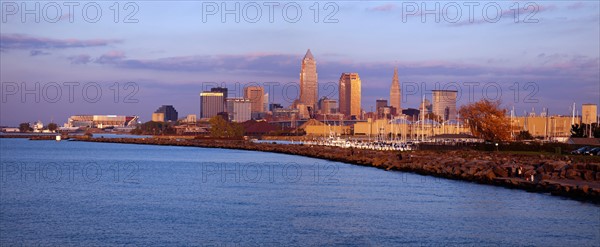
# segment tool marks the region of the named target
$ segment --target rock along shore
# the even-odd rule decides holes
[[[256,143],[239,140],[197,140],[150,138],[79,138],[74,141],[78,141],[179,146],[188,146],[210,148],[236,149],[279,153],[304,156],[359,165],[376,167],[382,169],[409,172],[446,178],[507,187],[521,189],[532,192],[549,193],[578,200],[600,203],[600,162],[573,161],[569,156],[552,156],[503,153],[464,150],[450,151],[416,151],[402,152],[353,149],[346,149],[334,147],[299,145],[288,145],[264,143]]]

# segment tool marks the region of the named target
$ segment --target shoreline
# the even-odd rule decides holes
[[[363,166],[368,166],[386,170],[417,173],[417,174],[491,185],[540,193],[547,193],[572,199],[600,204],[600,163],[572,161],[569,156],[556,155],[552,156],[503,153],[465,150],[447,151],[412,151],[402,152],[402,159],[397,155],[401,152],[338,148],[318,146],[318,148],[302,145],[288,145],[264,143],[256,143],[240,140],[200,140],[178,139],[146,138],[76,138],[72,141],[152,145],[182,146],[231,149],[266,152],[296,155]],[[522,167],[522,176],[510,174]],[[528,181],[531,175],[535,176],[533,181]]]

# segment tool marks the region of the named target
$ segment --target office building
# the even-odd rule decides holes
[[[223,93],[223,97],[224,111],[227,111],[226,101],[228,97],[228,89],[224,87],[214,87],[216,88],[211,88],[210,92],[219,92]]]
[[[319,100],[319,109],[321,114],[333,114],[337,113],[338,110],[337,107],[338,104],[336,100],[327,98],[328,97],[324,97]]]
[[[316,108],[318,97],[318,77],[316,65],[316,61],[313,56],[309,48],[306,54],[302,61],[301,67],[300,78],[300,102],[307,107],[311,107],[314,111]]]
[[[251,120],[251,108],[252,104],[249,99],[241,98],[228,98],[227,101],[227,107],[228,117],[230,121],[239,123]]]
[[[211,118],[225,111],[223,101],[224,96],[223,92],[200,92],[201,104],[200,118]]]
[[[264,112],[264,88],[259,86],[249,86],[244,89],[244,98],[249,99],[251,103],[251,109],[252,113],[260,112]]]
[[[157,109],[152,116],[152,121],[159,122],[165,122],[172,121],[174,122],[178,120],[178,113],[172,105],[163,105]]]
[[[457,102],[457,91],[453,90],[432,90],[432,112],[438,117],[440,121],[455,120],[457,117],[456,100]]]
[[[350,118],[360,119],[361,113],[361,81],[358,73],[343,73],[340,78],[339,83],[339,112]]]

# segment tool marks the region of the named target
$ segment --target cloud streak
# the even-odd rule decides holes
[[[71,63],[72,64],[87,64],[91,62],[92,61],[91,56],[83,54],[81,55],[79,55],[67,57],[67,58]]]
[[[394,10],[397,6],[394,4],[388,3],[390,4],[385,4],[373,7],[371,8],[366,9],[370,11],[384,12],[388,12]]]
[[[598,77],[597,69],[600,63],[600,58],[579,55],[559,54],[539,54],[530,66],[499,67],[492,63],[477,64],[448,61],[406,62],[351,62],[331,60],[321,60],[318,64],[318,70],[320,81],[336,81],[342,72],[356,72],[366,78],[391,78],[391,70],[397,66],[400,73],[405,77],[431,78],[432,76],[443,78],[489,78],[495,80],[500,80],[507,78],[537,79],[542,78],[562,78],[579,81],[592,77]],[[239,55],[191,56],[171,57],[155,59],[141,59],[127,58],[123,51],[111,51],[93,59],[88,55],[82,55],[68,58],[73,64],[82,64],[93,63],[120,68],[164,72],[185,72],[215,74],[226,74],[237,77],[261,80],[271,77],[283,78],[288,77],[295,78],[299,74],[301,54],[247,54]]]
[[[40,50],[31,50],[30,52],[30,56],[36,56],[47,55],[51,54],[51,53]]]
[[[46,49],[58,49],[75,48],[98,47],[106,46],[121,42],[121,40],[107,39],[88,39],[86,40],[69,38],[67,39],[57,39],[41,37],[36,37],[23,34],[0,34],[0,49],[4,50],[19,49],[29,49],[33,50]]]
[[[520,11],[519,20],[524,22],[529,21],[535,22],[539,18],[536,15],[540,13],[557,9],[556,5],[539,5],[536,3],[531,3],[534,5],[528,5],[534,7],[528,7],[524,10],[522,6],[519,10]],[[488,21],[496,18],[500,20],[507,19],[514,21],[515,13],[515,9],[506,9],[500,12],[499,17],[493,16],[488,16],[488,20],[484,18],[476,19],[472,21],[467,19],[467,20],[462,21],[455,23],[453,23],[449,26],[455,26],[455,27],[471,25],[476,25],[488,23],[495,23]],[[511,18],[505,18],[509,16]],[[525,18],[531,18],[529,19],[523,19]]]

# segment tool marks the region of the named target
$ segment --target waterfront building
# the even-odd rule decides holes
[[[531,113],[526,116],[516,116],[511,118],[512,120],[511,130],[515,136],[521,131],[527,131],[534,137],[549,139],[560,141],[565,141],[571,134],[571,123],[579,124],[581,119],[570,116],[562,116],[558,115],[550,116],[543,114],[536,115],[535,113]]]
[[[201,107],[200,118],[211,118],[225,111],[223,101],[224,96],[223,92],[200,92],[201,103]]]
[[[358,73],[342,73],[339,82],[339,111],[350,119],[354,118],[359,120],[361,116],[361,81]]]
[[[354,135],[360,136],[379,137],[388,139],[391,137],[402,140],[426,140],[432,136],[446,134],[471,134],[469,127],[462,122],[457,120],[449,120],[442,123],[428,119],[415,121],[411,121],[404,118],[400,118],[391,120],[385,119],[380,119],[374,120],[368,117],[367,121],[358,122],[354,124]]]
[[[252,104],[250,99],[242,98],[228,98],[227,101],[227,109],[229,121],[241,123],[246,121],[251,120],[251,110]]]
[[[311,119],[297,128],[304,130],[307,136],[323,136],[321,137],[346,135],[350,133],[350,126],[336,125],[326,124],[322,122],[315,119]]]
[[[33,129],[33,132],[42,132],[43,130],[44,125],[43,124],[41,121],[41,120],[36,121],[38,122],[32,123],[34,124],[30,127]]]
[[[584,124],[589,124],[596,123],[598,122],[598,118],[597,105],[595,104],[582,104],[582,108],[581,115],[582,121],[580,121]]]
[[[309,48],[302,61],[300,75],[300,103],[304,104],[305,106],[309,107],[314,111],[316,108],[318,97],[318,78],[316,61],[311,52]]]
[[[457,95],[457,91],[453,90],[432,90],[432,101],[433,107],[432,111],[435,115],[439,117],[441,121],[454,120],[457,118],[457,109],[456,105]]]
[[[394,107],[398,115],[402,112],[401,103],[401,86],[398,77],[398,70],[399,69],[395,68],[391,87],[390,88],[390,99],[389,106]]]
[[[70,117],[65,125],[67,127],[81,127],[96,128],[119,127],[130,127],[135,125],[139,119],[138,116],[130,116],[108,115],[74,115]]]

